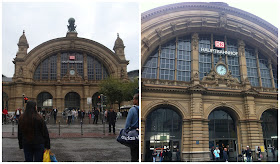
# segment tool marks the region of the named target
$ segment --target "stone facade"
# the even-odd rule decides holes
[[[236,119],[238,154],[248,145],[252,148],[256,146],[264,146],[263,133],[260,119],[263,112],[269,109],[273,109],[278,110],[278,90],[273,81],[272,88],[263,88],[260,80],[260,87],[252,87],[248,80],[245,53],[245,43],[250,43],[256,50],[261,49],[263,54],[268,58],[271,68],[271,62],[278,67],[278,35],[277,37],[278,29],[265,21],[253,15],[235,8],[233,8],[224,3],[180,3],[161,7],[142,13],[141,24],[142,29],[141,34],[142,43],[141,50],[141,62],[142,70],[149,56],[159,45],[163,44],[172,39],[176,39],[180,36],[191,35],[191,82],[186,82],[173,80],[161,80],[158,75],[156,79],[146,79],[142,78],[141,125],[141,147],[142,161],[145,161],[145,135],[146,119],[150,112],[162,105],[168,105],[173,107],[182,117],[182,125],[181,156],[183,161],[210,161],[209,143],[208,116],[214,110],[222,107],[232,114]],[[199,51],[198,44],[199,34],[205,34],[203,33],[224,35],[238,40],[238,51],[240,67],[240,82],[228,74],[224,76],[220,76],[215,72],[210,73],[201,80],[199,78]],[[177,66],[175,62],[175,75]],[[195,142],[199,140],[199,145]],[[272,77],[272,71],[270,73]]]
[[[23,34],[20,38],[18,45],[18,51],[13,62],[15,65],[15,72],[12,79],[12,82],[8,81],[2,81],[3,91],[8,96],[8,104],[9,110],[14,110],[23,107],[23,94],[31,100],[36,100],[38,95],[43,92],[47,92],[52,95],[53,106],[56,106],[61,113],[65,107],[64,103],[66,94],[70,92],[75,92],[79,94],[80,98],[80,108],[88,110],[87,97],[93,97],[93,95],[99,91],[99,85],[101,80],[90,80],[88,77],[87,55],[93,57],[102,63],[102,64],[108,71],[108,75],[118,78],[127,79],[127,66],[129,62],[125,58],[124,49],[125,47],[122,40],[118,34],[116,41],[115,40],[114,52],[103,45],[95,41],[78,37],[78,32],[68,32],[66,37],[58,38],[44,42],[33,49],[27,54],[27,50],[29,47],[24,31]],[[61,52],[72,52],[74,51],[83,54],[83,77],[77,74],[71,75],[68,70],[65,76],[61,77]],[[57,68],[55,80],[50,80],[34,79],[34,73],[39,64],[47,58],[54,55],[57,56],[56,68]]]

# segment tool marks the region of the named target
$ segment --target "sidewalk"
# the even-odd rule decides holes
[[[116,127],[116,135],[108,133],[108,124],[105,125],[105,136],[103,133],[103,126],[99,120],[99,124],[89,124],[87,119],[84,120],[83,129],[83,135],[81,135],[81,125],[77,122],[71,125],[66,125],[66,122],[61,123],[60,128],[60,136],[59,133],[59,124],[51,124],[53,123],[52,119],[47,126],[48,128],[51,140],[51,151],[55,154],[58,161],[61,162],[99,162],[97,161],[106,162],[126,162],[130,161],[130,150],[127,146],[122,145],[115,140],[119,132],[124,126],[126,117],[121,119],[117,120]],[[19,149],[17,137],[17,125],[14,125],[14,135],[12,135],[12,123],[7,125],[2,125],[2,162],[13,161],[15,162],[20,161],[24,161],[24,157],[23,150]]]

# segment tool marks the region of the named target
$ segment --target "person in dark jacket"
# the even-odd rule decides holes
[[[247,162],[251,162],[251,158],[252,154],[251,156],[251,150],[249,146],[247,146],[247,150],[246,148],[245,153],[247,158]]]
[[[115,135],[115,124],[117,115],[111,107],[109,114],[108,112],[107,118],[109,123],[109,133],[111,133],[111,125],[113,128],[113,132]]]
[[[94,118],[93,125],[95,123],[96,125],[98,121],[99,111],[96,107],[93,113],[94,114]]]
[[[224,147],[223,154],[223,159],[226,163],[228,160],[227,149],[228,148]]]
[[[26,110],[25,111],[19,119],[18,130],[18,134],[19,148],[24,150],[25,160],[26,162],[30,162],[34,161],[37,162],[41,162],[43,161],[43,157],[44,149],[50,149],[50,140],[48,130],[46,125],[43,119],[39,114],[37,110],[36,102],[30,101],[28,101],[26,106]]]

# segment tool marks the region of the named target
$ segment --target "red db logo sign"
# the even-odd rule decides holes
[[[224,48],[224,42],[220,41],[215,41],[215,47],[220,48]]]

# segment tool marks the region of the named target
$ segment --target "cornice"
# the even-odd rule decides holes
[[[141,16],[141,20],[142,24],[156,17],[169,13],[178,11],[191,10],[204,10],[224,12],[229,13],[242,18],[255,23],[259,25],[272,33],[277,36],[278,34],[278,29],[274,26],[268,22],[254,15],[242,10],[232,7],[229,6],[225,3],[218,3],[212,2],[208,3],[204,2],[183,2],[185,3],[180,3],[172,4],[160,7],[144,12]]]

